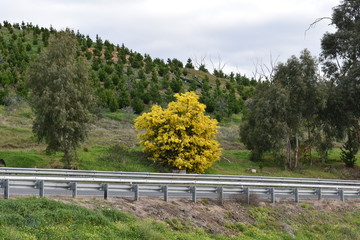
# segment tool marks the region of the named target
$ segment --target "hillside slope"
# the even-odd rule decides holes
[[[108,201],[100,201],[95,198],[81,198],[75,199],[63,198],[55,200],[34,198],[19,198],[8,200],[0,200],[1,215],[0,238],[5,239],[124,239],[216,239],[312,239],[326,240],[333,239],[353,240],[360,239],[360,210],[358,202],[323,201],[317,202],[305,202],[298,204],[283,202],[275,204],[247,205],[237,201],[226,202],[222,207],[215,202],[203,200],[197,203],[193,203],[188,200],[171,200],[167,203],[160,200],[150,199],[145,199],[135,202],[129,199],[113,198]]]
[[[111,43],[107,40],[103,41],[99,35],[95,40],[78,32],[74,34],[78,41],[78,55],[86,58],[89,64],[89,80],[94,88],[98,99],[98,110],[97,114],[101,114],[101,109],[109,109],[113,112],[122,108],[130,108],[137,113],[141,112],[148,106],[154,104],[165,106],[168,102],[173,100],[173,94],[186,91],[195,91],[201,95],[201,101],[207,105],[207,111],[216,115],[219,120],[224,116],[228,116],[234,113],[239,113],[242,109],[244,100],[252,95],[256,81],[252,81],[243,75],[233,73],[226,75],[220,70],[214,69],[214,75],[209,73],[204,65],[198,66],[202,71],[196,70],[190,58],[185,65],[177,59],[165,59],[153,58],[147,54],[141,54],[122,45]],[[4,21],[0,26],[0,105],[9,105],[21,98],[27,98],[29,90],[25,83],[26,77],[26,71],[29,64],[42,51],[47,47],[49,43],[57,34],[57,30],[52,28],[48,29],[29,23],[14,24]]]

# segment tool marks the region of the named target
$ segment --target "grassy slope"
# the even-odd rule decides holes
[[[202,229],[194,227],[189,222],[182,222],[173,218],[167,218],[165,222],[161,222],[150,219],[140,219],[119,211],[105,203],[94,200],[91,202],[87,201],[89,209],[81,206],[81,200],[74,200],[72,205],[48,199],[30,198],[19,198],[11,200],[0,200],[0,239],[7,239],[113,239],[200,239],[297,239],[347,239],[351,240],[358,239],[360,231],[360,211],[358,207],[350,213],[346,208],[340,207],[332,211],[325,212],[305,203],[295,206],[290,205],[251,206],[243,213],[243,217],[249,219],[250,223],[242,222],[241,220],[231,221],[231,212],[224,212],[223,217],[228,220],[224,226],[228,231],[227,236],[219,234],[212,234]]]
[[[119,111],[115,113],[105,113],[103,119],[99,119],[92,128],[89,138],[78,152],[81,169],[132,171],[142,171],[146,172],[163,171],[168,171],[147,161],[141,152],[133,125],[133,121],[136,116],[130,113]],[[7,108],[0,105],[0,151],[0,157],[6,160],[8,166],[17,167],[26,167],[57,168],[61,167],[61,154],[49,155],[45,154],[46,145],[42,144],[37,144],[36,140],[31,131],[31,127],[33,114],[30,109],[25,103]],[[222,122],[218,137],[220,142],[224,149],[222,159],[216,163],[205,172],[209,174],[241,174],[246,175],[251,173],[246,172],[247,168],[259,168],[256,163],[249,161],[249,153],[238,141],[238,125],[241,120],[240,116],[235,116]],[[337,168],[327,168],[325,171],[323,167],[315,166],[301,168],[295,171],[287,171],[278,166],[274,165],[273,161],[265,162],[263,170],[253,175],[283,176],[296,177],[335,178],[349,178],[353,177],[351,172],[338,169],[343,169],[342,164],[335,160],[339,159],[340,150],[336,149],[330,153],[330,158],[334,160],[332,163]]]
[[[47,199],[26,198],[6,201],[0,199],[0,207],[1,211],[0,218],[0,239],[7,239],[87,239],[165,239],[209,239],[203,231],[183,232],[176,233],[171,231],[165,224],[148,220],[140,220],[124,213],[112,209],[90,210],[83,207],[62,203]]]

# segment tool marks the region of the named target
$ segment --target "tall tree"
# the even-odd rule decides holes
[[[240,127],[240,136],[241,140],[251,151],[251,160],[254,161],[261,162],[263,153],[268,151],[279,152],[284,148],[286,139],[285,137],[288,130],[286,123],[286,107],[288,103],[289,95],[286,90],[268,81],[265,81],[257,85],[254,97],[247,101],[247,110],[243,121]]]
[[[65,168],[76,168],[78,163],[75,152],[80,143],[86,139],[92,117],[90,111],[92,105],[94,101],[91,88],[88,82],[88,66],[83,58],[77,56],[78,47],[76,37],[69,31],[68,30],[57,33],[55,38],[50,41],[48,48],[41,52],[37,59],[32,63],[27,73],[27,79],[28,85],[31,90],[31,105],[35,113],[35,119],[33,123],[33,130],[39,142],[44,140],[48,145],[46,150],[50,153],[59,151],[65,153],[62,159]]]
[[[307,129],[307,143],[311,150],[312,144],[312,130],[315,130],[315,119],[322,106],[320,105],[322,101],[321,95],[318,90],[318,85],[317,64],[315,59],[311,55],[309,51],[305,49],[301,53],[299,58],[293,56],[284,64],[279,64],[275,70],[273,78],[274,83],[283,88],[288,92],[289,96],[288,102],[286,108],[286,123],[288,127],[287,136],[288,162],[290,168],[296,168],[298,164],[300,139],[303,134],[303,129]],[[290,150],[293,150],[293,158],[290,157]]]
[[[360,70],[359,72],[360,64],[360,1],[348,0],[343,0],[340,5],[334,8],[331,20],[336,29],[335,33],[326,33],[321,40],[322,53],[322,57],[324,64],[324,71],[331,80],[330,85],[330,91],[326,116],[329,120],[335,131],[337,137],[343,137],[348,135],[348,139],[353,138],[360,144]],[[354,131],[354,137],[347,134]]]
[[[296,168],[300,157],[299,149],[300,147],[300,141],[306,142],[312,147],[311,139],[314,131],[320,129],[316,127],[318,113],[322,110],[321,102],[322,104],[321,94],[319,94],[316,60],[311,56],[309,51],[303,50],[299,58],[293,56],[285,63],[278,64],[271,80],[258,85],[253,99],[251,99],[248,111],[249,111],[241,128],[241,139],[253,153],[256,159],[261,159],[262,152],[271,151],[278,152],[285,148],[286,150],[286,165],[290,168]],[[305,135],[304,129],[308,129]]]

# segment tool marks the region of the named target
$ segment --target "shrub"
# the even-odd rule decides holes
[[[186,92],[188,93],[174,95],[177,101],[169,103],[167,110],[160,107],[161,106],[154,105],[149,113],[144,113],[135,120],[135,126],[137,130],[145,129],[147,133],[139,134],[137,138],[144,139],[139,143],[144,146],[144,151],[149,153],[151,160],[180,169],[186,169],[191,172],[202,173],[216,161],[220,159],[221,149],[215,138],[217,131],[217,121],[204,115],[205,105],[198,102],[199,97],[193,92]]]

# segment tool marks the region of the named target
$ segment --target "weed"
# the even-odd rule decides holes
[[[311,209],[311,205],[306,203],[300,203],[299,205],[304,209],[308,210]]]

